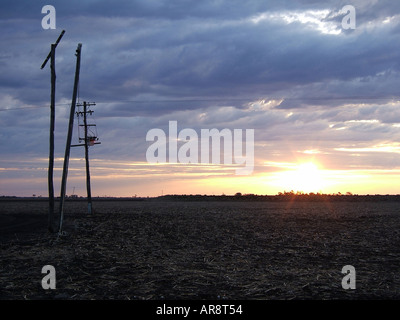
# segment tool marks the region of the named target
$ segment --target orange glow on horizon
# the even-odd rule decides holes
[[[325,168],[321,162],[314,158],[307,161],[289,162],[266,161],[257,165],[255,172],[249,175],[234,175],[236,166],[195,164],[191,165],[173,164],[160,164],[154,165],[141,162],[103,160],[94,158],[91,167],[92,196],[108,196],[123,197],[136,195],[141,196],[157,196],[169,194],[184,194],[233,195],[239,192],[243,194],[274,195],[280,192],[293,192],[334,194],[339,192],[343,194],[350,192],[354,194],[400,194],[400,188],[398,184],[400,177],[400,168],[379,168],[350,166],[346,168]],[[29,196],[33,194],[47,196],[47,184],[46,163],[42,164],[38,161],[32,169],[23,163],[23,167],[12,167],[1,170],[3,175],[2,182],[3,189],[0,189],[0,195],[21,196]],[[84,169],[81,164],[72,161],[70,167],[70,173],[67,186],[67,195],[73,192],[80,196],[86,196]],[[57,168],[55,179],[55,193],[59,195],[60,173],[61,168]],[[9,177],[5,175],[9,171],[24,172],[20,177]]]
[[[315,192],[313,193],[321,192],[328,184],[324,176],[324,172],[313,162],[308,162],[306,163],[300,163],[295,165],[293,169],[274,173],[272,179],[272,184],[278,186],[283,190],[289,191],[290,190],[307,193]]]

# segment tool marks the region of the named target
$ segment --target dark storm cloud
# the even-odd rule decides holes
[[[218,98],[247,97],[252,100],[265,96],[287,96],[301,85],[304,93],[297,93],[296,97],[315,98],[312,89],[315,84],[333,80],[342,82],[342,89],[352,91],[344,96],[365,95],[371,94],[370,86],[382,84],[374,81],[375,74],[386,70],[397,71],[399,59],[395,34],[387,34],[387,29],[363,33],[357,36],[351,34],[338,36],[323,34],[298,21],[289,24],[268,18],[254,24],[250,19],[264,13],[327,9],[335,11],[341,2],[291,1],[216,2],[212,1],[122,1],[114,3],[109,1],[73,2],[55,2],[59,29],[64,28],[68,30],[57,54],[63,59],[57,66],[59,75],[73,74],[73,39],[83,43],[82,83],[88,95],[104,101],[127,100],[161,100],[199,97]],[[34,91],[26,89],[32,85],[40,86],[45,76],[20,62],[27,61],[28,54],[24,51],[17,54],[14,46],[3,54],[13,56],[1,76],[0,82],[10,89],[26,88],[20,98],[25,102],[39,101],[37,97],[45,94],[46,87],[36,87]],[[13,29],[24,30],[24,24],[32,25],[34,8],[39,12],[35,17],[40,30],[40,2],[26,2],[26,7],[10,2],[3,3],[5,20],[20,17],[18,21],[3,22],[11,34]],[[26,43],[26,47],[30,47],[29,57],[39,62],[47,50],[38,48],[57,37],[58,32],[38,30],[33,37],[26,31],[18,35],[14,43]],[[360,16],[369,11],[372,22],[389,12],[388,6],[395,10],[397,6],[390,3],[372,3],[367,5],[359,3]],[[162,104],[155,102],[154,106],[145,110],[158,110],[181,109],[182,103]],[[64,81],[59,84],[58,94],[69,99],[71,86]],[[321,86],[317,93],[340,99],[341,93],[333,93],[327,88],[321,92]],[[38,42],[39,34],[44,35],[47,41]],[[196,104],[188,103],[186,108],[196,108]],[[360,79],[353,84],[347,81]]]
[[[239,18],[261,12],[279,10],[287,8],[294,9],[316,9],[331,6],[338,1],[326,1],[322,4],[321,1],[270,1],[266,0],[248,1],[234,0],[226,1],[204,0],[200,1],[176,0],[172,1],[160,0],[127,0],[111,1],[105,0],[85,1],[73,0],[67,1],[54,0],[50,2],[65,16],[74,16],[78,15],[102,17],[106,16],[151,18],[156,19],[181,19],[187,17],[212,18]],[[1,19],[37,18],[38,9],[45,5],[50,4],[47,0],[43,0],[31,1],[27,0],[23,1],[3,0],[0,16]]]

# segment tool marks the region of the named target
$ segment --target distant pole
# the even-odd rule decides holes
[[[88,213],[92,215],[92,202],[91,193],[90,178],[89,163],[88,148],[89,150],[88,139],[88,133],[87,118],[86,113],[87,115],[87,105],[86,101],[84,101],[83,106],[84,127],[85,133],[85,151],[86,171],[86,183],[87,191],[88,209]]]
[[[48,230],[53,233],[56,231],[56,228],[54,220],[54,188],[53,179],[54,157],[54,141],[55,119],[55,90],[56,84],[55,61],[55,50],[57,46],[64,34],[66,30],[63,30],[58,38],[55,43],[51,45],[51,50],[41,66],[41,69],[43,69],[47,63],[50,58],[51,78],[51,92],[50,115],[50,126],[49,149],[49,156],[48,179],[49,207],[48,216]]]
[[[81,48],[82,44],[80,42],[76,51],[77,60],[76,67],[74,84],[73,93],[70,114],[68,132],[67,140],[66,144],[64,161],[62,178],[60,200],[60,216],[59,233],[62,233],[63,215],[64,205],[66,185],[70,152],[72,136],[73,128],[73,124],[75,113],[76,102],[77,94],[79,79],[80,68],[81,52]]]
[[[70,145],[73,147],[84,146],[85,148],[86,175],[87,201],[88,199],[88,213],[91,214],[93,213],[92,201],[91,192],[90,173],[89,164],[89,146],[92,146],[96,144],[100,144],[100,142],[94,142],[98,140],[97,132],[95,136],[89,136],[89,131],[88,127],[96,127],[96,124],[88,124],[87,117],[88,112],[92,116],[93,111],[88,109],[87,107],[97,105],[94,103],[89,103],[84,100],[83,104],[78,104],[78,106],[83,106],[83,111],[78,111],[77,113],[78,117],[83,115],[83,125],[78,125],[84,127],[84,136],[82,139],[79,135],[79,142],[84,141],[84,144]]]

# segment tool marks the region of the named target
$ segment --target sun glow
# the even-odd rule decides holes
[[[318,167],[315,163],[309,162],[295,165],[293,169],[286,171],[276,173],[274,179],[274,183],[284,190],[288,191],[292,190],[296,192],[302,192],[307,193],[314,192],[314,193],[322,191],[326,184],[324,180],[322,171]]]

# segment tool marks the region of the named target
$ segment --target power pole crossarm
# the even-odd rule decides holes
[[[55,49],[63,36],[65,32],[65,30],[62,30],[61,34],[60,35],[54,44],[54,47]],[[50,52],[45,60],[41,66],[41,69],[43,69],[47,63],[48,61],[51,57],[51,52]]]

